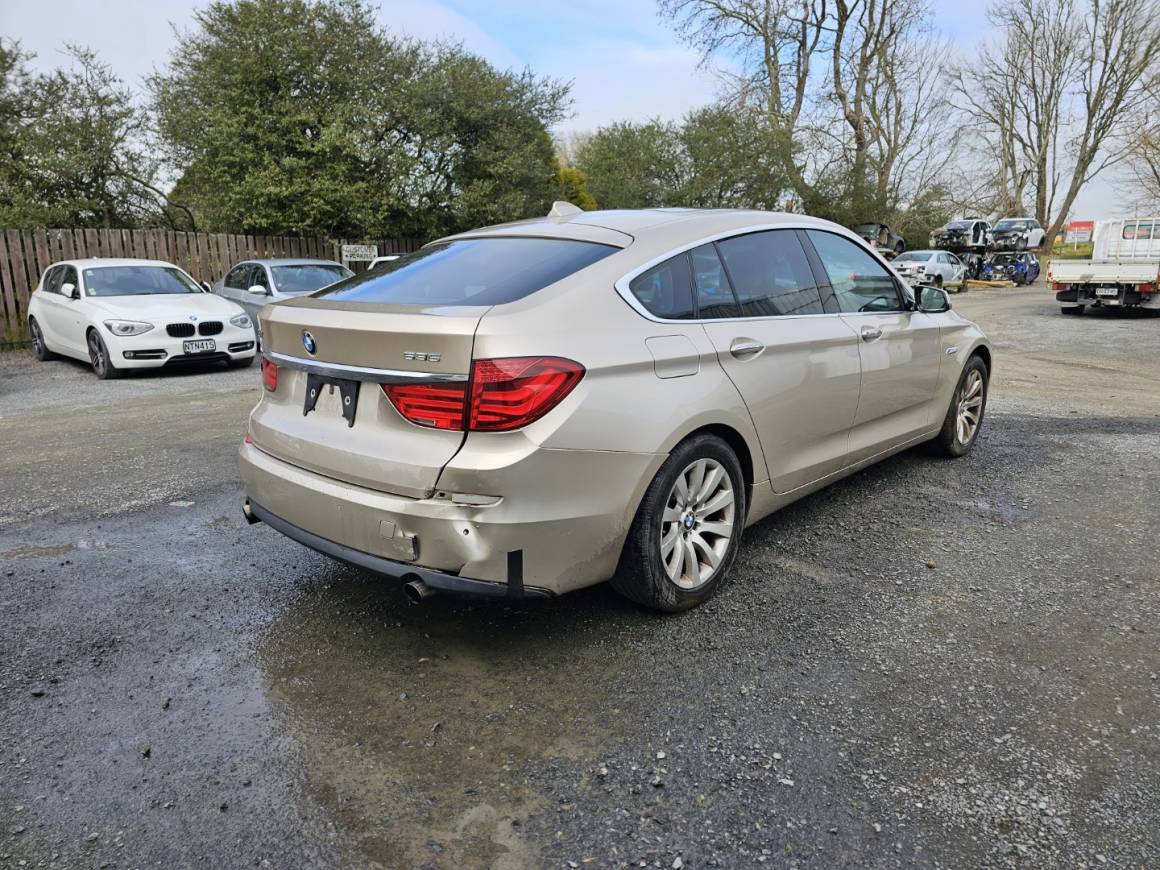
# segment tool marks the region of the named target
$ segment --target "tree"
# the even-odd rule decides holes
[[[584,210],[594,210],[598,207],[596,201],[588,189],[587,176],[583,171],[573,166],[559,165],[557,173],[558,198],[576,205]]]
[[[16,45],[0,46],[0,141],[6,158],[0,171],[0,224],[13,227],[71,226],[130,226],[172,216],[155,182],[159,164],[148,152],[146,122],[129,89],[86,49],[69,46],[70,66],[36,77],[26,70],[26,57]]]
[[[458,47],[392,39],[375,26],[373,9],[362,0],[217,0],[195,14],[195,29],[181,38],[166,69],[149,80],[160,130],[170,161],[182,170],[177,186],[211,228],[239,232],[321,234],[351,238],[401,234],[427,236],[546,211],[554,185],[551,143],[545,128],[559,118],[566,103],[566,87],[527,73],[502,73]]]
[[[677,129],[675,125],[656,119],[644,122],[617,122],[602,128],[579,146],[576,153],[576,166],[588,177],[588,189],[600,207],[612,209],[658,207],[681,205],[678,199],[682,179]]]

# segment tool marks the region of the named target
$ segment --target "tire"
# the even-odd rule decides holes
[[[122,372],[113,365],[106,346],[96,329],[90,329],[87,336],[87,343],[92,367],[98,379],[107,380],[118,378]]]
[[[1068,315],[1077,316],[1082,315],[1086,306],[1082,305],[1072,305],[1062,306],[1060,310],[1062,315]]]
[[[894,247],[894,251],[896,255],[900,255],[905,252],[905,243],[899,240]]]
[[[29,318],[29,328],[33,344],[33,353],[37,360],[42,361],[48,361],[53,359],[57,356],[47,348],[42,331],[35,318]]]
[[[989,373],[986,365],[978,355],[972,355],[964,367],[953,395],[940,433],[931,443],[932,451],[937,455],[949,458],[960,458],[972,449],[982,428],[989,389]],[[968,422],[964,428],[960,427],[965,411],[974,411],[973,428]]]
[[[720,588],[736,556],[743,531],[747,506],[744,479],[737,456],[727,443],[712,434],[696,435],[679,444],[660,468],[644,494],[627,537],[613,585],[618,592],[641,605],[664,612],[678,612],[697,606],[711,597]],[[678,479],[687,490],[689,482],[703,491],[708,475],[716,477],[706,496],[683,508]],[[666,540],[671,533],[674,539],[669,550],[672,559],[665,558]],[[709,513],[699,513],[694,504],[709,505]]]
[[[231,359],[226,362],[229,368],[234,369],[247,368],[251,366],[256,356],[252,355],[251,356],[239,359]]]
[[[939,289],[942,289],[944,284],[942,275],[940,274],[934,277],[933,282],[933,286]]]

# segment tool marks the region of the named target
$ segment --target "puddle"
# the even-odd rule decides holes
[[[534,849],[522,834],[523,821],[547,803],[524,778],[530,763],[561,756],[581,763],[595,758],[622,718],[606,696],[623,663],[575,598],[520,607],[439,597],[420,608],[408,606],[399,591],[359,574],[338,570],[282,615],[264,637],[258,654],[274,706],[281,710],[304,765],[308,791],[358,843],[367,861],[383,865],[526,867],[538,864]]]

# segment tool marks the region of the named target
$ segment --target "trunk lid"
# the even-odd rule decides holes
[[[466,433],[421,427],[404,420],[383,393],[382,382],[413,382],[427,379],[466,380],[470,367],[475,331],[487,307],[422,306],[355,303],[305,297],[267,306],[260,314],[266,356],[279,365],[277,391],[266,392],[251,416],[251,434],[257,448],[298,467],[367,488],[417,498],[432,496],[440,471],[461,447]],[[325,382],[328,378],[359,383],[353,426],[344,418],[342,386]],[[313,382],[320,389],[315,409],[304,415],[310,375],[324,380]]]

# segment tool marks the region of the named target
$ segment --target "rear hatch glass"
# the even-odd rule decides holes
[[[431,496],[440,472],[463,444],[464,432],[425,428],[404,419],[385,396],[380,384],[398,378],[465,379],[470,372],[475,331],[489,307],[523,298],[621,249],[608,245],[562,239],[489,237],[454,240],[428,247],[313,294],[266,306],[260,314],[265,354],[279,364],[278,388],[274,393],[266,392],[250,420],[256,446],[298,467],[369,488],[414,497]],[[315,407],[305,414],[310,375],[360,382],[352,426],[342,410],[346,397],[340,385],[323,384]]]

